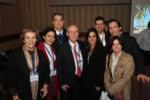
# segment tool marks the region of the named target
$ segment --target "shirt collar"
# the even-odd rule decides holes
[[[63,36],[63,30],[59,31],[55,30],[57,35],[59,35],[61,33]]]
[[[44,46],[47,48],[51,48],[49,47],[51,46],[46,43],[44,43]]]
[[[76,47],[78,47],[78,43],[77,42],[74,44],[74,43],[69,40],[69,43],[72,49],[73,48],[75,47],[73,46],[76,45]]]
[[[118,55],[117,57],[115,53],[112,53],[112,57],[115,59],[119,59],[120,55],[121,57],[122,52],[122,50]]]

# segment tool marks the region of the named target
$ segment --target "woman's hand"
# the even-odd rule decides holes
[[[41,92],[43,92],[43,97],[46,97],[48,93],[48,88],[47,90],[48,86],[47,84],[44,84],[42,90],[41,88]]]
[[[13,98],[13,100],[21,100],[18,95],[14,95]]]

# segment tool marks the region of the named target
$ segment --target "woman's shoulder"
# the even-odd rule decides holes
[[[129,60],[133,60],[133,56],[130,54],[124,51],[123,52],[124,57],[123,55],[123,57],[127,60],[128,59]]]

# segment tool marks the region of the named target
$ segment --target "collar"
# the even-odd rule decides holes
[[[51,46],[46,43],[44,43],[44,45],[46,48],[50,48]]]
[[[117,57],[116,55],[113,51],[112,56],[113,58],[118,59],[122,54],[122,50],[118,55]]]
[[[74,49],[74,45],[76,45],[76,47],[78,47],[78,43],[76,42],[75,44],[71,41],[69,39],[69,43],[72,49],[73,47]]]
[[[59,31],[55,30],[57,35],[59,35],[61,33],[63,36],[63,30]]]

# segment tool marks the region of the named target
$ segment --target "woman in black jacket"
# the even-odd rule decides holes
[[[22,47],[15,50],[10,54],[8,61],[8,82],[9,90],[12,96],[13,100],[39,100],[47,96],[47,86],[49,79],[49,65],[47,61],[42,54],[36,47],[35,45],[37,40],[37,33],[35,30],[29,29],[24,29],[21,35],[23,43]]]
[[[101,91],[104,87],[103,76],[104,78],[105,62],[106,52],[103,47],[100,43],[100,42],[97,32],[94,28],[90,28],[92,29],[89,29],[86,35],[86,42],[85,49],[86,47],[84,54],[84,61],[83,78],[83,83],[85,87],[84,92],[86,94],[86,98],[90,100],[99,100],[99,97],[101,93]]]

